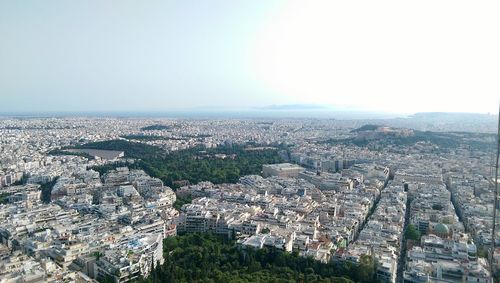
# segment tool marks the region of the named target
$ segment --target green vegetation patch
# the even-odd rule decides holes
[[[372,131],[376,130],[380,127],[381,127],[380,125],[366,124],[368,125],[364,125],[356,129],[351,130],[352,133],[356,132],[367,131]]]
[[[195,139],[200,140],[207,137],[211,137],[210,135],[206,135],[202,134],[198,135],[184,135],[181,137],[170,137],[154,135],[153,135],[152,135],[130,134],[132,135],[124,135],[119,137],[121,137],[129,140],[146,141],[168,140],[182,140]]]
[[[420,241],[421,234],[419,230],[417,229],[416,228],[413,224],[409,224],[405,233],[405,236],[407,240]]]
[[[146,144],[121,140],[106,141],[86,144],[81,146],[81,148],[103,149],[110,150],[119,150],[125,152],[125,157],[140,159],[140,161],[134,163],[130,168],[142,169],[151,176],[159,178],[167,185],[175,188],[180,186],[176,181],[187,181],[190,183],[197,183],[201,181],[209,181],[217,184],[224,183],[236,183],[241,176],[253,174],[260,174],[263,164],[277,163],[284,162],[279,153],[279,149],[269,149],[254,151],[245,150],[244,146],[235,145],[231,147],[220,147],[212,149],[205,149],[198,147],[172,152],[168,154],[160,148]],[[122,166],[124,164],[110,165],[105,168],[93,167],[94,170],[104,173],[111,169]]]
[[[40,189],[42,191],[41,196],[41,200],[45,203],[50,203],[51,201],[51,194],[52,190],[58,179],[58,177],[56,177],[50,182],[43,184],[41,184]]]
[[[156,267],[148,278],[138,282],[266,282],[340,282],[344,283],[351,282],[377,282],[375,275],[376,265],[370,257],[363,257],[359,266],[346,263],[340,264],[333,263],[325,264],[310,258],[301,257],[296,253],[290,253],[274,248],[255,249],[236,246],[234,241],[210,234],[188,234],[180,236],[165,238],[164,243],[164,252],[165,264]]]
[[[329,139],[322,142],[326,144],[347,145],[355,145],[361,147],[374,146],[378,147],[395,146],[413,146],[420,142],[425,142],[433,144],[443,150],[454,149],[461,146],[475,150],[493,150],[495,141],[494,135],[490,134],[461,132],[440,132],[422,131],[414,130],[414,134],[409,136],[400,136],[386,135],[382,138],[368,139],[351,138],[339,139]],[[352,132],[371,131],[376,129],[380,126],[374,125],[366,125],[351,131]]]
[[[177,196],[176,200],[173,205],[174,208],[178,210],[180,210],[183,205],[186,204],[190,204],[192,202],[192,198],[191,196],[181,197]]]
[[[4,192],[2,193],[0,193],[0,204],[4,204],[8,203],[9,199],[9,196],[12,194]]]

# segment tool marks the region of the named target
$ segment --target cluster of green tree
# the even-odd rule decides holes
[[[28,175],[27,174],[23,174],[23,175],[20,180],[15,181],[12,185],[15,186],[27,184],[26,183],[28,179]]]
[[[234,242],[225,238],[208,234],[188,234],[181,236],[171,237],[164,239],[164,253],[165,263],[155,268],[149,277],[140,281],[149,283],[164,282],[346,282],[376,282],[376,265],[372,257],[363,257],[359,266],[347,263],[333,263],[325,264],[310,258],[301,257],[296,253],[290,253],[274,248],[255,249],[238,247]]]
[[[56,150],[52,150],[47,154],[50,155],[58,156],[61,155],[68,155],[79,156],[87,158],[88,160],[92,160],[96,158],[95,157],[89,154],[82,152],[75,152],[67,151],[63,149],[54,149]]]
[[[190,204],[192,202],[192,198],[191,196],[181,197],[177,196],[176,200],[173,205],[174,208],[178,210],[180,210],[183,205],[186,204]]]
[[[141,143],[119,140],[110,140],[101,142],[91,143],[80,146],[82,148],[114,150],[124,151],[126,157],[140,159],[140,160],[130,167],[143,169],[147,173],[152,176],[159,178],[167,185],[173,187],[179,187],[174,181],[186,180],[192,183],[197,183],[201,181],[210,181],[214,183],[236,183],[241,176],[252,174],[260,174],[263,164],[278,163],[283,161],[277,149],[270,149],[254,151],[245,150],[244,146],[235,145],[231,147],[220,147],[212,149],[192,148],[173,152],[168,154],[159,148]],[[235,155],[235,158],[211,158],[216,154]],[[103,173],[102,168],[94,168]],[[119,167],[113,164],[110,169]]]
[[[488,133],[481,133],[461,132],[453,132],[449,134],[453,134],[465,140],[465,144],[473,150],[490,151],[494,152],[496,143],[496,134]]]
[[[0,204],[6,204],[8,202],[8,198],[10,195],[10,193],[7,193],[3,192],[5,193],[0,193]]]
[[[351,133],[359,132],[364,131],[374,131],[381,127],[380,125],[367,124],[355,129],[351,130]]]
[[[485,246],[480,246],[479,248],[478,246],[477,252],[477,256],[481,258],[487,258],[488,254],[487,248],[483,247]]]
[[[130,140],[148,141],[165,140],[184,140],[192,138],[198,138],[211,137],[208,135],[185,135],[181,137],[169,137],[154,135],[149,135],[134,134],[130,135],[124,135],[120,137]]]
[[[58,177],[56,177],[50,182],[43,184],[41,184],[40,189],[42,191],[41,194],[41,198],[42,202],[46,203],[50,203],[51,201],[51,194],[52,190],[58,179]]]
[[[406,241],[407,240],[420,241],[421,234],[419,230],[412,224],[409,224],[407,227],[405,234]]]
[[[442,148],[457,148],[460,144],[460,139],[453,135],[446,133],[442,133],[426,131],[414,131],[414,135],[406,137],[393,137],[387,140],[388,143],[394,145],[413,145],[419,142],[428,142],[436,145]]]
[[[441,150],[453,149],[462,146],[469,147],[474,150],[489,150],[493,148],[495,138],[490,134],[472,133],[450,132],[442,132],[420,131],[415,130],[414,135],[408,136],[396,136],[388,135],[381,139],[377,139],[371,140],[351,138],[341,139],[331,139],[324,141],[324,143],[331,144],[342,144],[346,145],[351,144],[361,147],[373,146],[375,148],[382,148],[389,145],[396,146],[412,146],[419,142],[428,142],[438,146]],[[362,127],[354,130],[352,132],[364,131],[371,130],[377,127],[376,125],[366,125]]]
[[[163,125],[157,124],[153,124],[155,125],[146,126],[141,128],[142,131],[146,131],[161,130],[166,130],[170,129],[170,126]]]

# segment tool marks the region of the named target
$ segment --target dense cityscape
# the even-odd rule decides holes
[[[421,0],[409,1],[181,0],[157,1],[113,0],[62,1],[48,0],[1,0],[0,13],[0,283],[426,283],[500,283],[500,203],[499,199],[500,125],[500,38],[498,34],[500,1]]]
[[[500,246],[491,252],[492,240],[494,185],[492,164],[496,139],[494,126],[481,124],[478,132],[462,131],[455,125],[427,131],[428,123],[413,123],[411,128],[402,127],[401,121],[379,121],[316,119],[226,119],[88,118],[69,117],[65,118],[2,118],[0,125],[0,282],[232,282],[237,279],[245,282],[492,282],[500,267]],[[190,246],[196,247],[196,241],[207,241],[198,252],[205,267],[193,262]],[[216,265],[219,256],[241,258],[237,267],[229,263]],[[203,259],[203,246],[217,247],[217,256],[210,253],[211,260]],[[266,263],[259,251],[282,259]],[[496,230],[495,245],[500,244],[500,233]]]

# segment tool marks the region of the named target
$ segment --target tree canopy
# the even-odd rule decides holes
[[[51,201],[51,193],[53,188],[57,181],[59,177],[56,177],[51,181],[47,183],[41,184],[40,189],[42,191],[41,194],[41,198],[42,202],[46,203],[50,203]]]
[[[376,282],[375,275],[375,264],[371,257],[362,258],[360,266],[346,263],[342,264],[329,263],[325,264],[310,258],[301,257],[296,253],[289,253],[273,248],[258,249],[238,247],[233,241],[226,238],[209,234],[194,234],[165,238],[164,243],[164,253],[165,263],[155,268],[149,277],[140,281],[149,283],[164,282],[326,282],[344,283],[353,282]]]
[[[407,240],[411,240],[418,241],[420,240],[421,234],[419,230],[417,230],[413,224],[409,224],[405,233],[405,236]]]
[[[186,180],[191,183],[197,183],[201,181],[209,181],[217,184],[222,183],[236,183],[241,176],[253,174],[260,174],[263,164],[278,163],[283,161],[279,153],[279,149],[247,150],[244,146],[236,145],[229,147],[221,147],[210,149],[206,149],[198,147],[166,153],[165,151],[157,147],[141,143],[118,140],[107,141],[87,144],[80,146],[84,148],[115,150],[125,151],[125,157],[140,159],[140,161],[135,163],[129,167],[142,169],[150,175],[161,179],[167,185],[175,188],[179,186],[176,181]],[[98,167],[91,168],[102,173],[105,171],[113,168],[113,166],[106,166],[105,170]],[[120,164],[115,167],[122,166]]]

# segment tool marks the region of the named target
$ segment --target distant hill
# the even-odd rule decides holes
[[[365,131],[374,131],[381,127],[380,125],[368,124],[366,125],[364,125],[356,129],[351,130],[351,133],[353,133]]]
[[[483,121],[496,121],[498,116],[494,115],[477,113],[471,113],[449,112],[421,112],[411,115],[410,117],[415,119],[426,120],[449,121],[473,120],[480,122]]]
[[[414,146],[420,143],[426,143],[435,145],[444,150],[455,149],[461,147],[467,147],[471,149],[487,151],[493,149],[495,138],[495,134],[482,133],[464,132],[457,131],[451,132],[444,132],[422,131],[404,128],[394,128],[375,125],[371,124],[367,124],[351,131],[355,136],[350,138],[337,140],[333,139],[324,141],[331,144],[353,144],[359,146],[374,146],[378,148],[384,148],[387,146]]]
[[[328,107],[320,105],[304,104],[291,104],[287,105],[271,105],[258,108],[256,109],[263,110],[323,110],[328,109]]]

